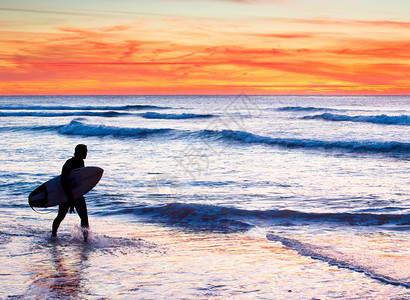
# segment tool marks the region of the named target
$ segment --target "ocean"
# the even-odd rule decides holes
[[[229,96],[0,96],[0,221],[0,299],[11,299],[410,299],[410,96],[251,96],[243,94]],[[57,213],[57,207],[33,211],[28,204],[28,194],[42,183],[60,174],[63,163],[73,155],[74,147],[81,142],[89,147],[85,166],[99,166],[105,171],[99,184],[85,196],[90,220],[90,239],[83,243],[77,214],[68,214],[60,227],[57,239],[51,238],[51,224]]]

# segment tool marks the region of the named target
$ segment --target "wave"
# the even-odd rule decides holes
[[[43,132],[50,131],[58,131],[66,125],[45,125],[43,126],[12,126],[0,127],[0,131],[5,132],[9,131],[13,132],[24,131],[45,131]]]
[[[378,153],[395,155],[410,154],[410,143],[390,141],[331,141],[308,139],[284,138],[277,138],[258,135],[244,131],[240,131],[224,130],[220,131],[214,130],[204,130],[196,131],[182,130],[167,128],[156,128],[152,129],[146,128],[132,128],[116,127],[101,125],[85,124],[77,120],[74,120],[66,125],[31,127],[8,127],[0,128],[0,130],[57,130],[60,134],[69,135],[92,136],[105,136],[138,138],[156,134],[162,134],[169,133],[172,138],[186,138],[190,137],[203,139],[213,139],[225,142],[236,142],[248,145],[255,144],[288,148],[293,149],[303,149],[326,150],[343,151],[357,153]]]
[[[73,120],[68,125],[55,127],[60,134],[69,135],[94,136],[107,136],[126,137],[130,137],[139,138],[144,137],[155,134],[162,134],[167,133],[173,131],[173,129],[164,129],[134,128],[124,128],[114,127],[102,125],[94,125],[84,124],[80,122]]]
[[[153,112],[147,112],[141,115],[141,116],[145,118],[152,119],[194,119],[201,118],[199,119],[206,118],[211,118],[215,116],[211,114],[195,114],[191,113],[173,114],[164,114]]]
[[[360,213],[312,213],[288,210],[250,210],[206,204],[182,203],[172,203],[159,206],[131,207],[106,210],[99,213],[105,215],[119,215],[130,214],[140,217],[146,217],[152,222],[157,222],[172,226],[178,226],[197,231],[221,232],[225,233],[246,231],[258,225],[272,226],[276,225],[281,226],[292,226],[309,225],[317,223],[322,224],[328,224],[333,227],[334,224],[356,226],[369,226],[392,225],[406,226],[410,225],[410,215],[406,214],[382,214]]]
[[[313,149],[336,150],[341,150],[353,152],[399,153],[410,153],[410,143],[397,142],[393,141],[388,142],[376,141],[329,141],[309,139],[283,138],[275,138],[258,135],[242,131],[235,131],[229,130],[215,131],[205,130],[203,135],[214,135],[222,139],[233,141],[236,141],[248,144],[259,144],[279,146],[289,148],[302,148]]]
[[[16,117],[20,116],[25,117],[59,117],[82,116],[89,116],[112,117],[116,117],[125,115],[129,115],[130,113],[119,112],[113,111],[98,112],[94,111],[69,112],[60,112],[56,113],[50,112],[40,112],[26,111],[22,112],[20,111],[18,112],[0,112],[0,117]]]
[[[410,289],[410,283],[407,278],[399,275],[398,272],[389,272],[388,268],[384,269],[379,263],[383,263],[378,261],[375,267],[373,264],[373,260],[369,260],[368,254],[364,254],[365,257],[359,255],[357,258],[355,254],[347,254],[339,252],[338,250],[328,246],[320,245],[313,245],[291,238],[284,237],[273,233],[268,233],[266,237],[268,240],[282,243],[283,245],[296,251],[301,255],[306,256],[329,263],[331,265],[335,265],[341,268],[346,268],[358,272],[364,273],[372,278],[379,280],[385,283],[403,286]]]
[[[69,111],[74,110],[86,110],[90,111],[97,110],[109,110],[130,111],[135,110],[158,109],[170,109],[170,107],[166,107],[151,105],[124,105],[122,106],[0,106],[0,110],[29,110],[33,111],[40,110],[42,111],[65,110]]]
[[[311,107],[293,106],[284,106],[286,107],[281,107],[274,109],[277,111],[294,111],[298,112],[309,111],[325,111],[323,110],[332,111],[336,109],[317,107]]]
[[[309,116],[305,116],[301,119],[321,119],[331,121],[342,121],[359,122],[363,122],[379,124],[392,125],[399,125],[410,126],[410,116],[406,115],[396,116],[389,116],[382,114],[383,115],[363,116],[354,116],[326,113],[317,115]]]

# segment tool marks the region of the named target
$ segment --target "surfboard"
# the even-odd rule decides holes
[[[65,193],[61,184],[61,175],[60,175],[44,183],[31,192],[28,198],[29,204],[32,207],[49,207],[66,203],[69,201]],[[82,167],[71,171],[68,178],[70,191],[74,199],[76,199],[86,194],[96,186],[100,180],[103,174],[103,169],[96,167]]]

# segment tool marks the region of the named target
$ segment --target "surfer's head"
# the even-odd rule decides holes
[[[85,159],[87,155],[87,146],[83,144],[79,144],[75,147],[75,151],[74,156],[81,159]]]

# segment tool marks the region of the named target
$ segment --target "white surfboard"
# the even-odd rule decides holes
[[[69,202],[61,184],[61,175],[50,180],[36,188],[29,196],[29,203],[31,207],[49,207]],[[83,167],[71,171],[68,178],[70,191],[74,199],[77,199],[87,193],[97,185],[103,174],[103,169],[96,167]]]

